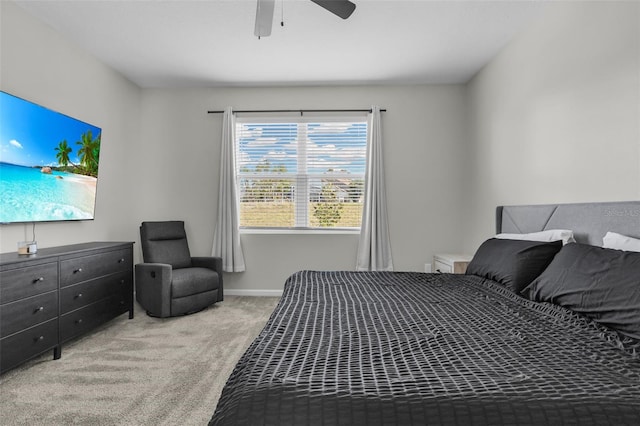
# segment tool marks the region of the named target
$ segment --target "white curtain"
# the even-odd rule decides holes
[[[224,112],[223,119],[221,154],[220,161],[220,175],[218,207],[218,215],[213,242],[212,256],[222,257],[223,268],[224,272],[241,272],[245,270],[245,265],[239,231],[239,205],[237,193],[235,171],[235,151],[234,147],[235,131],[235,118],[231,107],[227,107]]]
[[[379,107],[374,106],[369,117],[369,132],[367,148],[364,201],[362,223],[358,249],[356,269],[360,271],[393,271],[393,266],[388,228],[388,221],[382,147],[382,137],[380,111]]]

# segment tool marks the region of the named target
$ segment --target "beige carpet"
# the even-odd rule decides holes
[[[127,315],[120,316],[94,332],[63,346],[61,359],[53,362],[51,352],[0,376],[0,424],[8,425],[206,425],[214,410],[222,388],[237,361],[260,331],[277,303],[279,298],[226,296],[225,301],[196,314],[176,318],[164,319],[149,318],[137,304],[135,318],[129,321]]]

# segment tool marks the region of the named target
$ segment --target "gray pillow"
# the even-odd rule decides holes
[[[541,274],[562,247],[562,241],[547,242],[501,239],[491,238],[483,243],[478,249],[466,270],[466,274],[475,275],[495,281],[509,288],[517,294]]]
[[[622,251],[581,244],[569,244],[562,249],[544,272],[523,291],[524,295],[534,301],[553,303],[570,309],[586,316],[629,337],[640,340],[640,253]]]

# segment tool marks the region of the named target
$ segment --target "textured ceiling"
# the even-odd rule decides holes
[[[60,1],[19,0],[15,3],[142,87],[359,84],[462,83],[467,81],[505,46],[543,8],[543,3],[531,1],[445,1],[355,0],[357,7],[350,19],[342,20],[308,0],[277,0],[272,36],[259,39],[253,35],[256,7],[256,0],[210,1],[173,0],[121,1],[82,0]],[[279,25],[284,16],[284,27]]]

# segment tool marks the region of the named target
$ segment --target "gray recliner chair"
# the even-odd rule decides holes
[[[183,221],[167,221],[163,222],[143,222],[140,227],[143,263],[135,265],[136,300],[146,311],[149,316],[166,317],[183,315],[199,311],[216,302],[223,300],[222,258],[216,257],[191,257]]]

